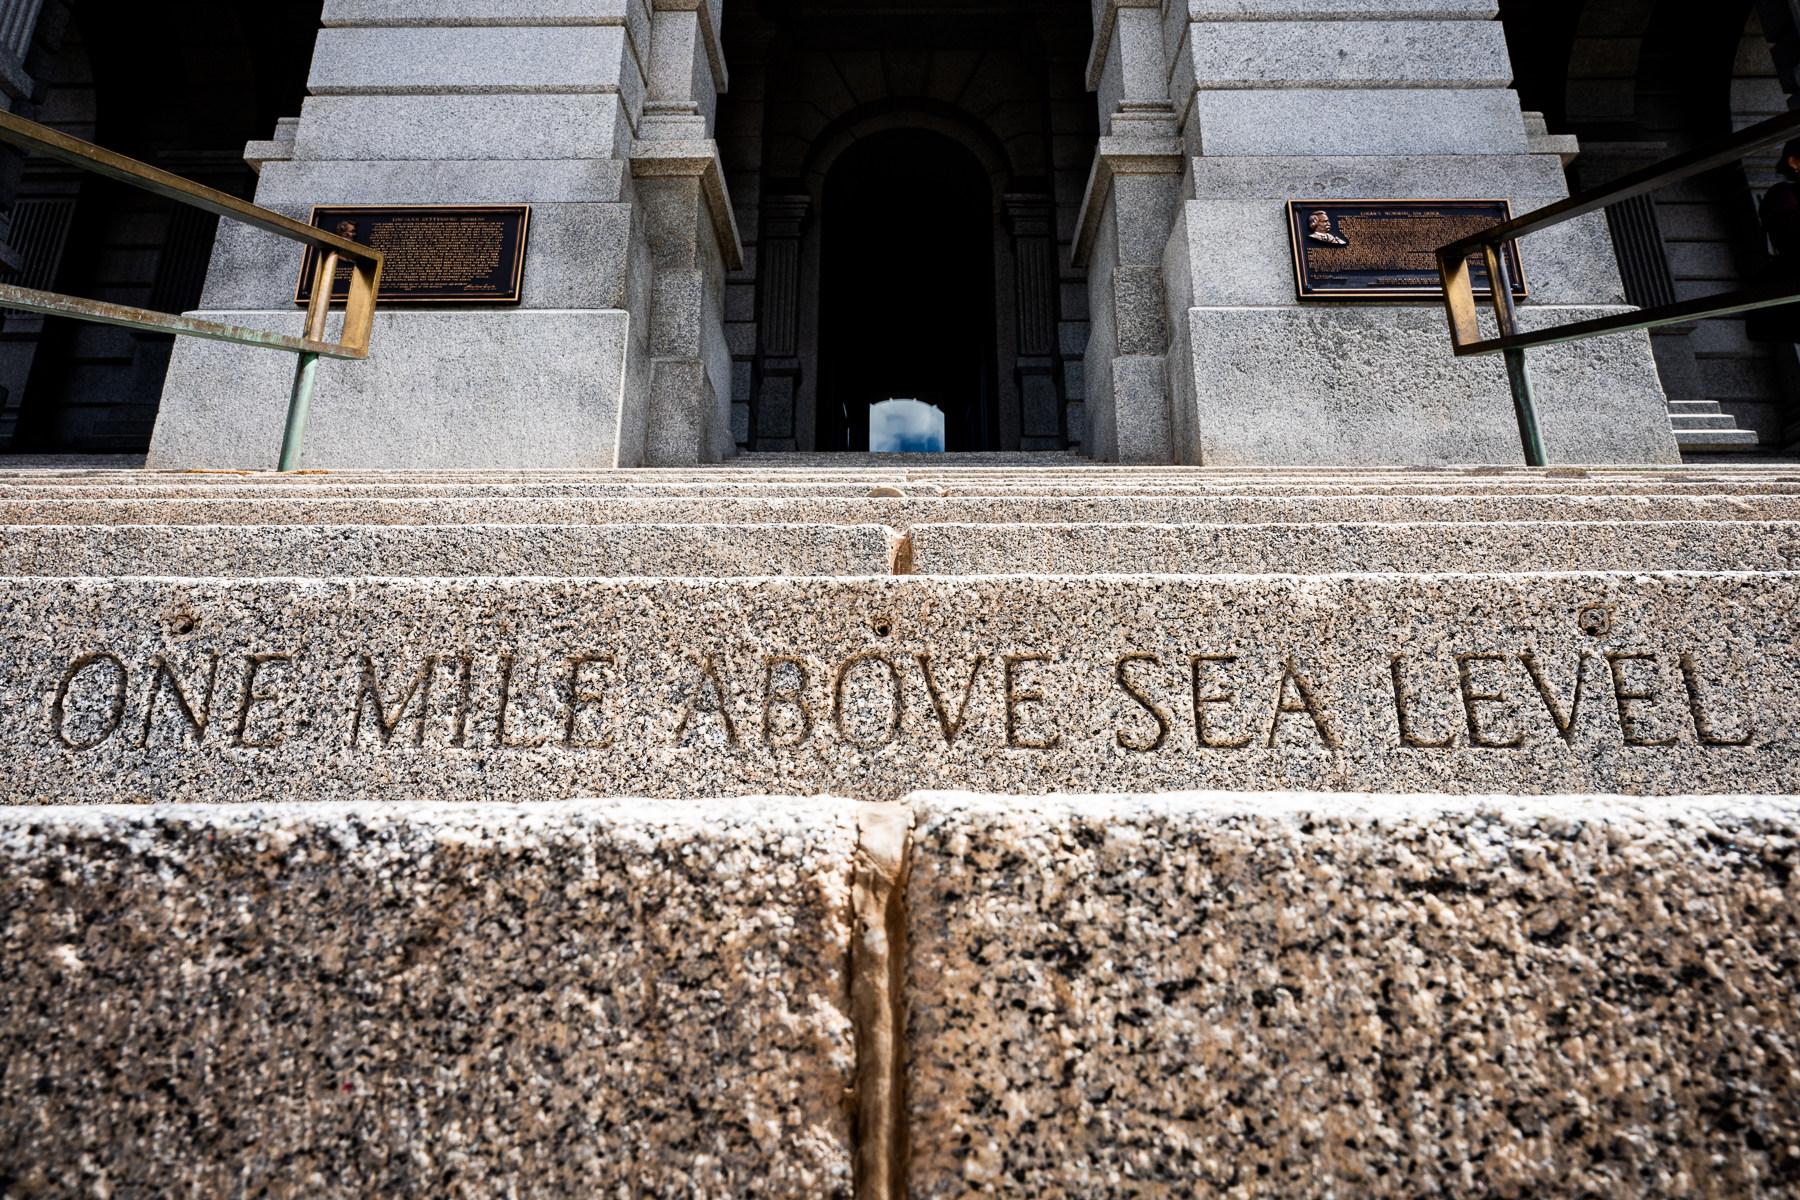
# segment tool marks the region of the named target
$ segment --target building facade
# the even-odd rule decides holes
[[[716,462],[744,450],[865,450],[871,403],[912,397],[942,410],[950,450],[1074,450],[1104,461],[1217,465],[1511,463],[1520,457],[1504,371],[1497,360],[1455,360],[1435,304],[1306,304],[1296,299],[1285,207],[1290,198],[1507,199],[1523,213],[1786,107],[1795,45],[1790,0],[1543,3],[1243,0],[852,3],[848,0],[297,0],[224,16],[199,3],[131,7],[99,0],[12,0],[5,10],[14,108],[302,218],[317,204],[531,204],[532,236],[519,306],[387,310],[378,318],[373,359],[324,369],[306,453],[311,467],[618,467]],[[284,357],[8,316],[0,344],[6,391],[0,436],[12,449],[145,449],[160,467],[267,467],[279,440],[291,363]],[[1687,450],[1784,445],[1791,440],[1792,351],[1752,343],[1728,320],[1534,354],[1551,455],[1563,462],[1671,462]],[[241,227],[202,221],[16,162],[11,242],[26,283],[297,333],[295,248]],[[1753,210],[1762,175],[1740,171],[1526,241],[1530,323],[1555,323],[1690,295],[1755,276],[1767,260]],[[146,45],[186,63],[174,86],[157,87]]]

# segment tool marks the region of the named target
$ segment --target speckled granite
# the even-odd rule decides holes
[[[1102,800],[923,799],[911,877],[910,1069],[913,1197],[995,1195],[1059,1200],[1184,1196],[1277,1197],[1788,1197],[1800,1190],[1800,812],[1791,803],[1394,800],[1175,797]]]
[[[25,1196],[850,1197],[852,1148],[846,1099],[855,1064],[846,973],[856,818],[846,805],[773,800],[698,808],[651,804],[446,808],[414,806],[12,810],[0,819],[0,1195]]]
[[[879,524],[902,527],[924,523],[1058,523],[1077,522],[1203,524],[1267,522],[1490,521],[1800,521],[1800,495],[1710,495],[1703,492],[1622,496],[1596,494],[1384,495],[1316,496],[1297,492],[1287,495],[1114,496],[782,497],[751,496],[559,497],[494,495],[409,498],[276,494],[256,499],[209,496],[0,500],[0,525],[366,525],[786,523]]]
[[[1408,521],[1380,523],[1319,522],[1279,524],[924,524],[910,529],[913,571],[924,575],[1201,573],[1460,572],[1502,571],[1775,571],[1800,569],[1800,522],[1650,521],[1499,521],[1426,524]]]
[[[830,794],[876,800],[943,786],[1001,792],[1221,790],[1676,793],[1800,791],[1800,574],[1748,574],[775,580],[0,580],[0,797],[9,802],[250,801],[363,798],[532,801],[595,795]]]
[[[66,526],[0,527],[0,575],[336,576],[520,575],[546,577],[611,577],[677,575],[736,577],[780,574],[795,577],[885,575],[891,573],[893,533],[881,526],[864,524],[662,525],[621,523],[601,525],[259,526]]]

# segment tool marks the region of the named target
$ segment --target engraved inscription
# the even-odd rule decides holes
[[[1756,747],[1768,722],[1757,709],[1750,680],[1734,655],[1721,649],[1595,648],[1557,654],[1491,645],[1387,656],[1335,668],[1300,651],[1203,646],[1174,653],[1131,648],[1086,659],[1011,645],[951,653],[881,644],[838,654],[696,652],[690,655],[640,656],[603,648],[445,649],[315,658],[302,649],[223,649],[198,645],[135,657],[104,648],[70,654],[46,670],[44,725],[50,744],[73,756],[118,749],[178,755],[220,749],[271,753],[304,741],[363,754],[446,753],[608,754],[659,749],[682,753],[766,754],[825,747],[878,756],[900,747],[958,754],[1101,752],[1125,757],[1330,754],[1352,749],[1421,754],[1499,754],[1589,748],[1651,753],[1689,745],[1720,753]]]
[[[1299,297],[1304,300],[1427,299],[1442,296],[1437,249],[1511,219],[1510,204],[1501,200],[1302,200],[1289,203],[1290,230]],[[1525,299],[1524,270],[1516,243],[1506,248],[1505,263],[1517,298]],[[1477,295],[1492,294],[1484,255],[1470,258],[1471,283]]]
[[[313,223],[384,253],[379,295],[381,304],[473,302],[513,304],[520,302],[530,217],[528,205],[482,206],[319,207],[313,211]],[[301,304],[310,300],[317,253],[308,249],[295,299]],[[349,298],[352,270],[348,263],[340,265],[332,285],[335,302]]]

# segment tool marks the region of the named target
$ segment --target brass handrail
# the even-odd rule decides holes
[[[1461,357],[1504,354],[1528,466],[1548,465],[1525,351],[1534,347],[1569,343],[1596,337],[1743,313],[1800,301],[1800,286],[1783,280],[1712,296],[1526,332],[1520,330],[1505,246],[1526,235],[1539,232],[1680,181],[1740,161],[1750,153],[1800,136],[1800,111],[1763,121],[1720,143],[1678,156],[1627,176],[1604,188],[1590,191],[1482,231],[1441,248],[1437,254],[1455,355]],[[1470,260],[1479,254],[1486,263],[1499,337],[1482,339]]]
[[[362,360],[368,358],[383,260],[379,251],[18,116],[0,110],[0,141],[55,159],[91,173],[306,245],[316,250],[312,292],[302,336],[293,336],[0,283],[0,308],[60,316],[148,332],[181,335],[297,354],[298,358],[278,469],[288,471],[297,465],[319,359]],[[339,341],[328,341],[328,320],[339,261],[348,261],[352,275]]]

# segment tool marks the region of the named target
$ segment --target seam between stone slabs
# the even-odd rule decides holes
[[[857,805],[857,848],[853,874],[852,944],[850,948],[851,1009],[856,1058],[852,1120],[856,1200],[900,1200],[907,1195],[906,1055],[904,1042],[907,935],[906,887],[911,864],[913,811],[903,804],[864,803]]]
[[[914,533],[912,528],[900,529],[887,527],[890,551],[890,574],[894,576],[909,576],[914,574]]]

